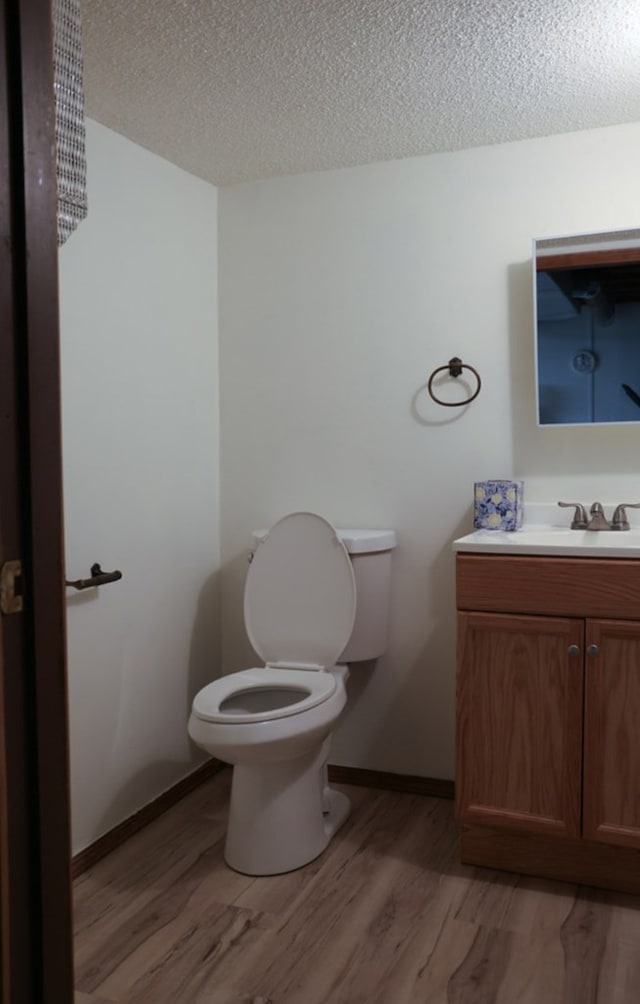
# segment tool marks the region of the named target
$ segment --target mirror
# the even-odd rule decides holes
[[[537,418],[539,425],[572,425],[640,422],[640,229],[535,240],[533,257],[536,354]]]

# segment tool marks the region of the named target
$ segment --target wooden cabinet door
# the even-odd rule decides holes
[[[580,833],[583,684],[583,649],[584,621],[576,619],[472,613],[458,613],[457,730],[456,804],[459,820],[465,823],[576,837]]]
[[[640,624],[630,621],[591,620],[587,622],[586,652],[583,811],[583,835],[587,839],[640,848]]]

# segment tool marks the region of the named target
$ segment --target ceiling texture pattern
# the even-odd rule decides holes
[[[260,178],[363,164],[640,120],[640,0],[82,0],[86,113],[90,117],[188,171],[218,186]]]

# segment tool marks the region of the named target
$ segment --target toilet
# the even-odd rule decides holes
[[[349,813],[349,798],[328,786],[326,769],[332,732],[347,700],[348,663],[375,659],[385,651],[387,642],[391,553],[397,542],[393,530],[336,530],[326,519],[313,513],[298,512],[285,516],[268,531],[255,531],[256,546],[248,569],[244,598],[244,619],[249,640],[265,665],[224,676],[204,687],[194,699],[188,725],[189,737],[212,756],[233,765],[232,787],[224,858],[232,869],[250,875],[273,875],[297,869],[320,855]]]

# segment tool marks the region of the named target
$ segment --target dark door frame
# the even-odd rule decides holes
[[[0,461],[0,564],[19,559],[24,574],[18,581],[23,597],[23,611],[0,615],[0,869],[1,988],[3,1004],[71,1004],[73,996],[70,871],[69,785],[62,503],[56,206],[51,0],[0,0]]]

